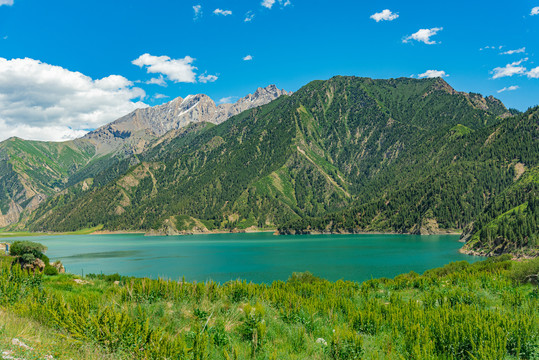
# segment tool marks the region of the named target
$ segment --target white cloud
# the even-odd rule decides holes
[[[531,13],[530,11],[530,15],[534,16],[535,15],[539,15],[539,6],[532,8]]]
[[[519,89],[519,86],[514,85],[514,86],[505,87],[497,91],[499,93],[501,93],[507,91],[513,91]]]
[[[202,15],[202,9],[201,5],[195,5],[194,7],[193,5],[194,15],[193,20],[198,20]]]
[[[230,97],[225,97],[220,99],[218,102],[218,104],[231,104],[235,102],[238,98],[237,96],[228,96]]]
[[[532,69],[527,72],[527,76],[530,78],[539,78],[539,67],[537,67]]]
[[[86,133],[88,129],[93,129],[110,122],[138,108],[147,107],[142,101],[146,94],[142,89],[133,86],[132,82],[122,76],[114,75],[95,80],[79,72],[74,72],[61,67],[51,65],[29,58],[8,60],[0,57],[0,140],[15,136],[27,139],[60,141],[78,137]]]
[[[171,80],[175,82],[194,83],[196,82],[196,75],[194,71],[196,67],[192,66],[192,63],[195,59],[188,56],[182,59],[172,59],[167,56],[155,56],[145,53],[135,60],[132,61],[133,64],[138,66],[141,68],[147,66],[147,73],[157,73],[165,75]]]
[[[263,0],[261,4],[263,6],[269,9],[271,9],[273,6],[275,2],[275,0]]]
[[[510,77],[514,75],[523,74],[526,72],[526,68],[522,66],[520,66],[522,62],[529,60],[527,59],[529,58],[525,58],[515,62],[508,64],[504,67],[497,67],[492,70],[493,77],[491,78],[495,79],[505,77]]]
[[[155,99],[158,99],[169,98],[169,96],[162,94],[157,93],[153,95],[154,100]]]
[[[272,9],[273,6],[276,2],[276,0],[263,0],[261,3],[262,6],[268,8],[268,9]],[[277,0],[281,7],[286,7],[290,5],[291,5],[291,1],[289,0]]]
[[[432,70],[427,70],[426,72],[418,75],[418,78],[438,78],[438,77],[442,78],[444,77],[448,77],[449,75],[444,72],[446,71]]]
[[[429,39],[443,29],[441,26],[440,28],[422,29],[419,30],[415,33],[409,36],[404,39],[403,40],[404,43],[408,43],[410,40],[414,40],[425,43],[430,45],[432,44],[436,44],[436,42]]]
[[[386,9],[382,11],[382,12],[371,15],[370,18],[375,20],[376,22],[385,21],[391,21],[396,19],[400,16],[396,13],[392,13],[389,9]]]
[[[245,16],[244,22],[251,22],[253,19],[255,15],[252,11],[248,11]]]
[[[501,53],[499,54],[506,55],[510,55],[519,53],[523,53],[527,50],[525,49],[527,48],[523,47],[518,49],[513,50],[509,50]]]
[[[244,61],[249,61],[253,59],[254,58],[250,55],[248,55],[244,57],[243,58]]]
[[[12,6],[14,4],[14,0],[0,0],[0,6],[5,5]]]
[[[205,73],[200,75],[199,74],[198,81],[202,83],[214,82],[219,78],[215,75],[210,75]]]
[[[217,15],[221,15],[225,16],[232,15],[232,11],[228,10],[223,10],[218,8],[216,9],[215,9],[213,13]]]
[[[160,74],[161,75],[157,78],[152,78],[144,83],[148,84],[152,84],[161,86],[166,87],[167,85],[166,81],[165,81],[163,76]]]

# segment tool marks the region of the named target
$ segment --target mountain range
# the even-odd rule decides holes
[[[80,181],[92,176],[122,159],[142,152],[156,140],[167,132],[181,128],[188,124],[200,122],[218,124],[245,110],[267,103],[288,92],[277,89],[274,84],[264,88],[258,88],[255,92],[240,99],[235,104],[222,104],[217,106],[211,98],[203,94],[187,96],[185,99],[177,98],[165,104],[137,110],[78,139],[65,142],[52,142],[30,141],[17,138],[11,138],[0,143],[0,228],[17,222],[23,211],[31,212],[45,199]]]
[[[525,251],[528,255],[537,251],[537,185],[539,108],[533,108],[524,113],[508,109],[494,97],[456,91],[442,79],[375,79],[338,76],[325,81],[313,81],[292,94],[270,86],[231,104],[217,106],[205,95],[187,96],[160,106],[137,110],[76,140],[65,143],[48,143],[9,139],[0,145],[0,226],[37,231],[71,231],[99,226],[107,230],[139,230],[149,233],[172,234],[217,230],[276,229],[282,234],[328,232],[354,233],[372,231],[423,234],[462,232],[467,241],[466,251],[485,254]]]

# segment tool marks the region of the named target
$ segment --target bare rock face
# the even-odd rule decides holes
[[[82,140],[89,141],[95,145],[98,153],[104,154],[121,150],[133,153],[139,153],[144,150],[150,141],[172,130],[182,128],[190,123],[205,122],[219,124],[231,117],[249,109],[266,104],[282,95],[289,95],[287,91],[278,89],[274,84],[264,88],[258,88],[254,94],[250,94],[232,104],[222,104],[217,106],[211,98],[204,94],[190,95],[184,99],[179,97],[165,104],[136,110],[131,113],[84,136]]]
[[[59,261],[57,261],[53,263],[52,262],[51,266],[57,269],[59,274],[61,274],[65,273],[65,268],[61,262]]]
[[[0,227],[4,227],[8,225],[17,221],[18,221],[20,215],[23,210],[23,208],[12,200],[9,206],[9,210],[6,214],[2,214],[1,210],[0,213]]]
[[[43,271],[45,267],[45,263],[40,259],[36,259],[31,263],[29,263],[24,265],[24,269],[27,269],[34,272],[38,271],[41,272]]]

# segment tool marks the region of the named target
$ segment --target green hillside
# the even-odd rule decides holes
[[[351,77],[336,77],[329,80],[311,82],[291,96],[284,96],[267,105],[243,113],[218,126],[199,127],[197,131],[170,135],[133,160],[113,166],[117,178],[103,174],[94,177],[113,181],[102,181],[76,194],[61,195],[47,202],[29,219],[28,227],[33,230],[69,231],[101,225],[110,230],[128,229],[155,230],[171,233],[181,230],[272,228],[291,224],[287,229],[301,230],[300,224],[356,206],[366,209],[365,225],[354,229],[415,232],[427,221],[433,228],[462,229],[478,215],[490,197],[501,192],[514,181],[514,167],[515,151],[494,145],[481,149],[474,141],[488,138],[498,126],[502,132],[510,115],[502,104],[494,98],[456,92],[442,79],[404,79],[377,80]],[[477,151],[482,151],[485,161],[476,161]],[[330,231],[342,229],[335,225]]]
[[[18,220],[20,213],[26,209],[35,208],[45,197],[53,195],[63,189],[66,185],[70,176],[88,164],[94,155],[94,147],[81,141],[54,142],[29,141],[16,138],[11,138],[0,143],[0,226],[5,226]]]
[[[396,232],[408,232],[427,233],[437,228],[448,229],[462,229],[479,217],[490,203],[514,184],[516,179],[529,167],[537,166],[539,160],[538,124],[539,118],[539,111],[536,107],[521,115],[506,119],[493,125],[473,130],[460,126],[449,130],[446,134],[440,133],[433,146],[424,146],[418,149],[427,150],[406,159],[385,174],[373,180],[372,193],[376,195],[373,201],[360,202],[349,209],[316,218],[306,218],[293,221],[281,227],[283,233],[294,232],[331,231],[329,232],[379,231],[389,229]],[[519,183],[523,183],[525,179],[537,177],[527,170]],[[394,178],[398,182],[388,188],[386,184],[391,183],[387,176]],[[511,209],[502,204],[503,212]]]
[[[465,236],[468,240],[463,250],[470,253],[490,256],[505,253],[511,253],[518,256],[539,256],[539,167],[535,167],[526,171],[515,183],[494,199],[467,230]]]

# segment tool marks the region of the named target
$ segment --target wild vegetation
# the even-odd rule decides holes
[[[112,358],[169,359],[482,359],[539,359],[539,259],[519,263],[510,261],[508,257],[500,257],[473,264],[459,262],[428,271],[421,275],[412,272],[389,279],[375,279],[360,283],[345,281],[329,282],[307,273],[293,274],[287,282],[278,281],[271,284],[253,284],[238,280],[223,284],[130,278],[117,275],[90,275],[83,279],[67,274],[48,276],[26,272],[8,258],[4,258],[0,273],[0,311],[28,320],[70,342],[69,358],[83,358],[91,347]],[[0,334],[14,334],[5,318],[0,319]],[[47,348],[54,357],[60,359],[65,357],[62,352]],[[31,339],[20,337],[32,347]]]

